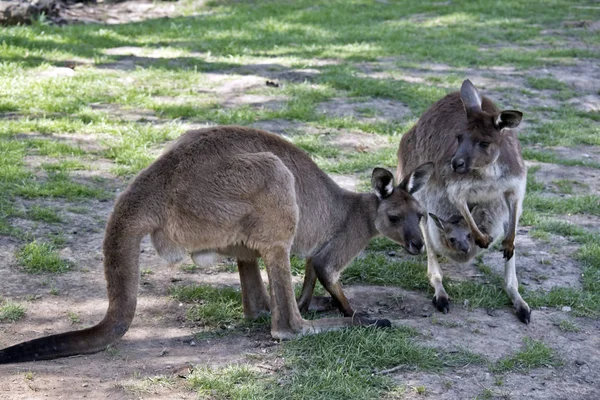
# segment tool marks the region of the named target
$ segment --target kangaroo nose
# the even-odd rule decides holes
[[[411,239],[409,243],[409,252],[412,254],[420,254],[423,248],[423,243],[421,240],[415,239]]]
[[[465,243],[461,243],[460,248],[461,252],[466,254],[470,251],[470,247],[469,245]]]
[[[459,171],[464,169],[465,165],[465,160],[461,158],[459,159],[454,158],[453,160],[452,158],[452,167],[454,171],[459,172]]]

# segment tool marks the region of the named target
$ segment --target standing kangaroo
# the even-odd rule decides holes
[[[301,317],[294,295],[289,258],[292,252],[309,257],[310,268],[340,304],[348,304],[337,280],[344,266],[364,248],[372,237],[383,234],[416,254],[423,248],[423,238],[418,224],[423,211],[411,195],[425,184],[433,168],[430,164],[419,167],[398,186],[394,186],[392,173],[378,167],[373,172],[372,183],[376,194],[359,194],[343,190],[321,171],[306,153],[278,136],[258,130],[240,127],[215,127],[186,133],[152,164],[138,175],[118,198],[107,224],[104,242],[104,263],[109,303],[106,315],[100,323],[90,328],[40,338],[0,350],[0,363],[18,362],[47,359],[100,351],[123,336],[129,328],[135,314],[139,277],[138,261],[141,239],[148,233],[159,255],[170,262],[178,262],[189,252],[196,262],[205,262],[213,252],[236,257],[240,276],[244,316],[251,319],[270,311],[272,319],[271,333],[274,338],[285,339],[350,326],[371,324],[389,326],[389,320],[370,320],[362,317],[325,319],[309,321]],[[265,261],[270,287],[270,299],[262,281],[257,261],[258,256]]]
[[[506,232],[502,245],[505,260],[505,289],[512,301],[519,319],[526,324],[530,321],[530,309],[519,293],[515,267],[514,242],[525,193],[527,171],[522,157],[520,144],[514,129],[521,123],[522,113],[514,110],[500,111],[490,99],[481,96],[470,80],[464,80],[460,92],[451,93],[435,103],[422,115],[417,123],[402,137],[398,152],[398,176],[406,176],[411,169],[424,162],[433,162],[435,166],[433,173],[425,188],[415,196],[429,212],[435,212],[437,202],[447,200],[464,219],[477,246],[485,249],[494,241],[489,232],[481,232],[469,210],[469,205],[477,204],[485,208],[486,204],[500,199],[504,200],[508,211]],[[449,308],[448,296],[442,284],[442,275],[432,242],[431,225],[424,219],[421,224],[427,249],[429,280],[435,291],[433,302],[440,311],[447,312]]]

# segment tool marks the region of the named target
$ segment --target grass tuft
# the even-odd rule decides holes
[[[172,296],[179,301],[194,303],[188,310],[186,315],[188,320],[210,327],[226,327],[235,324],[241,323],[243,319],[243,311],[240,291],[230,287],[226,287],[216,288],[211,286],[197,285],[192,286],[184,286],[174,287],[171,291]]]
[[[57,251],[51,244],[34,241],[22,247],[16,254],[17,261],[24,269],[28,273],[36,274],[48,272],[53,273],[61,273],[66,271],[71,267],[71,263],[65,260],[61,259]]]
[[[516,372],[525,373],[532,369],[547,366],[561,366],[563,363],[553,350],[544,343],[530,338],[524,338],[524,348],[512,355],[499,360],[489,369],[493,372],[499,373],[508,372]]]
[[[0,301],[0,321],[4,321],[15,322],[21,319],[25,315],[25,311],[24,307],[16,303],[8,301]]]

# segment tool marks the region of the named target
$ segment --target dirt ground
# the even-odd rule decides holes
[[[116,346],[104,352],[52,361],[0,366],[0,399],[193,399],[197,395],[187,388],[184,379],[190,365],[222,366],[243,362],[262,368],[275,358],[279,344],[271,339],[267,327],[240,330],[217,339],[194,339],[197,328],[185,321],[185,307],[169,296],[168,288],[173,284],[198,283],[239,286],[238,275],[212,268],[191,273],[167,266],[145,239],[140,260],[141,269],[153,271],[142,276],[137,313],[130,330]],[[565,364],[561,367],[546,366],[524,373],[506,373],[500,386],[485,367],[472,366],[437,374],[399,370],[389,376],[409,388],[423,386],[428,390],[424,395],[408,389],[405,398],[458,399],[474,398],[487,389],[497,398],[530,399],[598,399],[600,395],[600,320],[574,317],[568,309],[534,309],[530,326],[522,325],[508,307],[500,310],[471,309],[468,304],[454,304],[447,316],[434,311],[429,294],[390,287],[351,285],[345,288],[351,303],[358,309],[390,319],[394,324],[414,327],[422,334],[423,344],[447,350],[464,348],[494,361],[513,353],[522,346],[525,337],[542,340],[556,351]],[[113,202],[94,200],[85,204],[89,212],[81,214],[65,210],[68,229],[17,219],[16,224],[39,234],[57,229],[64,231],[68,247],[60,255],[74,261],[77,267],[63,275],[31,275],[18,271],[14,256],[18,243],[9,237],[0,237],[0,277],[3,297],[27,305],[26,317],[15,323],[0,323],[0,347],[45,335],[93,325],[102,318],[107,306],[101,249],[104,225]],[[519,228],[517,269],[520,282],[530,290],[580,286],[581,264],[571,256],[578,244],[557,236],[546,242],[529,236],[531,227],[524,226]],[[499,89],[523,82],[529,72],[506,69],[491,70],[457,69],[439,65],[423,65],[421,69],[404,69],[392,77],[412,81],[422,80],[425,75],[455,73],[465,74],[489,96],[505,106],[527,108],[543,105],[557,106],[557,101],[539,90],[530,97],[511,97]],[[267,66],[253,65],[250,71],[234,71],[222,82],[215,82],[213,90],[225,105],[276,105],[283,97],[259,98],[245,92],[269,79],[290,80],[303,79],[315,71],[303,70],[277,72]],[[549,68],[541,74],[550,74],[570,85],[581,94],[574,104],[583,110],[600,108],[600,66],[584,61],[570,66]],[[381,99],[355,103],[337,97],[318,108],[319,112],[360,117],[359,108],[375,107],[378,115],[365,117],[365,122],[377,119],[390,120],[408,113],[404,105]],[[552,181],[575,176],[584,183],[582,191],[600,194],[599,169],[561,166],[535,162],[528,165],[541,166],[535,175],[552,196]],[[347,131],[338,131],[334,143],[337,147],[354,146],[364,151],[389,145],[378,137]],[[465,265],[443,265],[445,274],[455,279],[481,279],[476,267]],[[302,124],[276,120],[257,123],[257,127],[284,134],[297,132],[305,128]],[[578,158],[582,154],[600,164],[600,150],[591,148],[555,149],[562,157]],[[155,16],[147,3],[121,2],[122,10],[132,10],[130,19]],[[109,176],[110,160],[98,160],[96,170],[83,172],[111,178],[115,194],[124,187],[124,182]],[[103,20],[96,17],[99,12],[84,14],[84,5],[72,13],[83,20],[119,23],[123,13],[116,12]],[[381,71],[391,59],[362,65],[362,74],[382,78]],[[600,218],[573,216],[568,220],[591,230],[600,230]],[[486,253],[484,260],[498,275],[504,273],[501,253]],[[136,60],[130,56],[138,50],[118,48],[112,54],[125,53],[121,65],[112,65],[114,69],[126,68]],[[356,187],[357,177],[336,175],[335,179],[348,188]],[[579,327],[579,332],[563,332],[557,324],[567,319]],[[150,118],[145,111],[128,111],[128,118],[134,120]],[[157,16],[169,15],[171,4],[165,3],[164,8],[156,9]],[[67,313],[77,313],[81,322],[73,323]],[[66,137],[66,141],[79,143],[84,138]],[[65,206],[56,200],[43,205]],[[44,160],[28,159],[32,166]]]

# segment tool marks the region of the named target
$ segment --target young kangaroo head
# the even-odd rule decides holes
[[[429,213],[440,233],[440,241],[443,246],[454,252],[468,254],[475,245],[469,226],[463,217],[459,215],[453,216],[445,220],[431,213]]]
[[[515,128],[520,124],[522,117],[522,112],[514,110],[498,111],[489,112],[482,109],[482,98],[477,89],[469,80],[465,80],[462,85],[460,95],[466,114],[467,124],[456,136],[458,148],[451,161],[452,169],[461,175],[469,172],[473,169],[481,169],[493,164],[498,159],[502,141],[506,133],[506,129]]]
[[[424,211],[418,202],[412,195],[423,187],[429,179],[433,171],[433,163],[425,163],[416,168],[413,172],[407,175],[400,184],[394,187],[394,177],[388,170],[381,168],[374,168],[372,175],[372,187],[380,201],[378,205],[375,226],[380,233],[403,246],[411,254],[419,254],[424,246],[422,234],[419,225],[420,220],[423,216]]]

